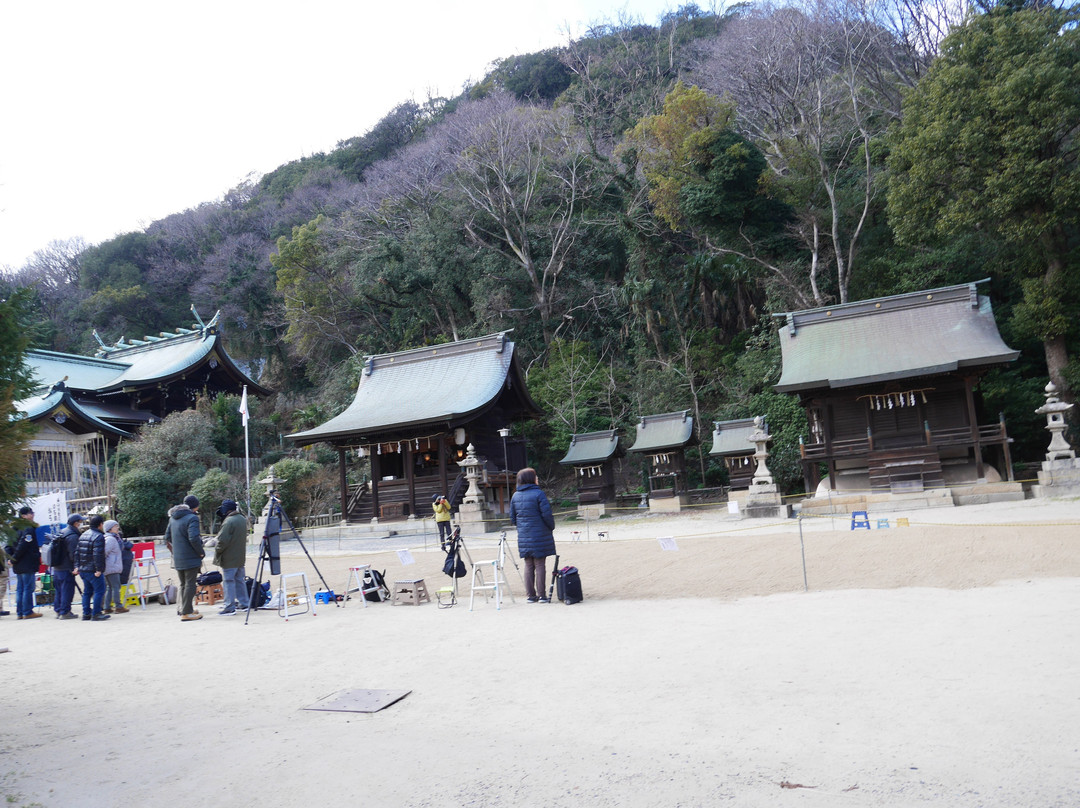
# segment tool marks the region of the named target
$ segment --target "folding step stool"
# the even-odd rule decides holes
[[[163,593],[165,588],[157,567],[153,551],[143,551],[141,557],[135,559],[133,570],[138,592],[141,608],[145,610],[148,598]],[[157,591],[151,591],[150,582],[156,580],[158,587]]]
[[[315,602],[307,580],[306,573],[301,572],[280,575],[279,586],[280,599],[278,609],[279,616],[283,617],[288,621],[289,617],[310,612],[314,617],[316,613],[314,607]],[[306,600],[302,610],[290,613],[288,599],[288,595],[285,583],[288,578],[300,578]]]
[[[871,528],[867,511],[852,511],[850,529],[863,528],[870,530]]]
[[[346,606],[350,598],[349,595],[350,589],[354,581],[359,592],[359,595],[364,607],[367,608],[368,602],[366,594],[379,591],[380,587],[374,583],[374,578],[370,586],[365,586],[363,579],[363,575],[365,571],[370,571],[372,565],[368,564],[363,564],[350,567],[346,582],[343,591],[343,597],[342,606]]]
[[[473,566],[471,585],[469,611],[473,610],[474,597],[477,592],[482,592],[487,600],[494,594],[497,611],[500,609],[504,591],[510,594],[512,600],[513,596],[505,577],[504,568],[497,558],[492,560],[476,562]],[[485,579],[484,569],[490,565],[492,579],[490,583]]]

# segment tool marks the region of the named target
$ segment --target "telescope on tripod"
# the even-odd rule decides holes
[[[262,587],[262,575],[268,563],[270,576],[281,575],[278,589],[282,598],[286,597],[283,582],[286,576],[281,569],[280,544],[282,537],[283,527],[287,529],[286,538],[295,538],[327,592],[330,587],[315,563],[301,537],[283,508],[275,491],[271,491],[269,496],[268,511],[260,546],[259,554],[245,619],[246,626],[255,602],[255,593]],[[302,573],[295,573],[304,577],[306,588],[306,576]],[[340,604],[335,600],[335,606],[340,608]]]

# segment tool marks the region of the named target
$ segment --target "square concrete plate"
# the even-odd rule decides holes
[[[377,712],[397,702],[409,694],[412,690],[382,690],[354,689],[332,694],[305,708],[306,710],[371,713]]]

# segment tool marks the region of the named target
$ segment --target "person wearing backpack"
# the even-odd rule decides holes
[[[78,546],[77,563],[78,573],[83,580],[82,617],[84,621],[101,621],[110,619],[110,615],[102,614],[102,609],[105,591],[105,539],[102,529],[104,519],[101,515],[95,514],[89,518],[89,528],[80,538]]]
[[[14,571],[17,577],[17,614],[19,620],[42,617],[42,613],[34,612],[34,594],[36,586],[36,576],[41,564],[41,554],[36,535],[36,524],[33,511],[28,505],[19,509],[19,519],[29,524],[18,533],[12,559]]]
[[[247,518],[238,511],[237,503],[231,499],[225,499],[217,513],[225,519],[218,534],[213,563],[222,568],[222,576],[224,592],[224,607],[218,614],[225,616],[237,614],[238,606],[240,611],[248,611],[249,595],[245,582],[245,567],[248,526]]]
[[[60,534],[51,540],[50,563],[52,567],[55,593],[53,606],[57,619],[78,619],[72,612],[72,603],[75,591],[75,567],[80,536],[79,527],[84,519],[80,514],[73,514],[67,519],[67,524]]]

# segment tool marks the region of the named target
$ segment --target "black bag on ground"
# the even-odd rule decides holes
[[[578,568],[571,566],[566,566],[556,572],[556,582],[557,598],[568,606],[583,601],[583,593]]]
[[[372,590],[364,592],[364,598],[369,601],[374,602],[381,602],[389,599],[390,593],[384,578],[385,571],[381,572],[373,569],[364,570],[363,582],[364,586],[364,590]]]
[[[196,586],[207,586],[222,583],[223,579],[221,571],[216,570],[211,570],[197,576],[196,581]]]
[[[269,582],[256,588],[254,579],[250,577],[245,577],[245,585],[248,591],[249,599],[254,598],[251,602],[252,608],[261,608],[269,599]],[[256,591],[253,596],[253,586]]]

